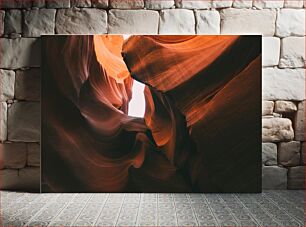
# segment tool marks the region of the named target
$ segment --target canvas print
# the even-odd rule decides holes
[[[41,192],[261,192],[261,36],[217,35],[62,35],[60,36],[43,36],[42,41],[42,113],[41,156],[42,160],[41,185]]]

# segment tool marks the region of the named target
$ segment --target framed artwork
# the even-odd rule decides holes
[[[243,36],[233,35],[71,35],[61,36],[42,36],[42,115],[41,156],[42,160],[41,185],[41,192],[213,192],[261,192],[261,86],[261,36],[253,35]]]

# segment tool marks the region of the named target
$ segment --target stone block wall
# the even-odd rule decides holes
[[[2,189],[21,190],[38,190],[40,170],[40,68],[41,64],[40,53],[40,36],[58,34],[95,34],[99,33],[154,34],[263,34],[263,106],[262,117],[263,189],[302,189],[304,185],[305,111],[305,3],[301,0],[0,0],[0,99],[0,179]]]

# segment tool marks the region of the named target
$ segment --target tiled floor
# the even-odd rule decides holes
[[[6,192],[1,192],[1,207],[4,226],[79,226],[157,226],[266,226],[304,226],[304,191],[266,191],[261,194],[37,194]]]

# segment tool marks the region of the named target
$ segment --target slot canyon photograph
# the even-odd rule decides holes
[[[177,193],[198,192],[230,193],[237,192],[260,193],[262,189],[262,144],[261,120],[262,108],[262,46],[261,35],[44,35],[42,39],[41,120],[41,192],[168,192]]]

